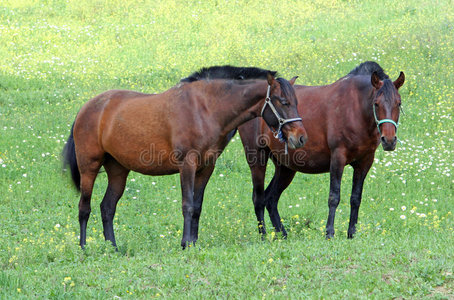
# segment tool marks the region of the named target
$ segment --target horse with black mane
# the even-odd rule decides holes
[[[182,193],[182,208],[184,220],[183,233],[181,244],[183,248],[198,239],[198,227],[205,187],[214,169],[216,160],[226,146],[233,130],[243,123],[256,117],[262,116],[267,124],[273,128],[278,128],[290,148],[302,147],[307,139],[307,135],[297,111],[297,100],[293,87],[296,77],[289,81],[282,78],[275,79],[273,73],[261,69],[231,68],[216,68],[217,74],[245,73],[261,79],[240,81],[228,79],[185,81],[160,94],[146,94],[132,91],[116,90],[107,91],[93,98],[82,107],[76,117],[63,152],[65,164],[69,165],[74,184],[81,194],[79,204],[80,246],[84,248],[86,241],[86,230],[91,208],[91,198],[94,182],[101,167],[105,169],[108,179],[107,189],[100,206],[105,239],[111,241],[116,246],[113,225],[116,206],[124,191],[128,174],[131,170],[148,175],[165,175],[179,173]],[[229,74],[224,77],[235,77]]]
[[[245,123],[238,128],[252,175],[253,187],[253,200],[260,233],[265,234],[264,209],[266,207],[275,230],[287,236],[277,208],[280,196],[292,181],[297,171],[312,174],[330,172],[330,189],[328,202],[329,212],[326,227],[326,239],[334,237],[334,224],[335,212],[340,200],[341,179],[345,165],[351,165],[354,169],[352,190],[350,202],[351,206],[350,220],[348,230],[348,238],[353,238],[355,231],[365,178],[374,160],[374,153],[381,142],[384,151],[391,151],[395,149],[397,139],[396,134],[400,112],[401,100],[398,90],[405,82],[404,72],[400,72],[399,77],[393,83],[376,62],[366,62],[361,64],[348,74],[330,85],[320,86],[294,86],[298,101],[298,111],[303,118],[303,122],[308,134],[308,141],[303,149],[292,149],[286,154],[281,143],[275,140],[272,133],[261,120],[257,119]],[[264,181],[267,162],[270,156],[275,166],[274,176],[265,191]]]
[[[292,181],[297,171],[312,174],[330,172],[329,213],[326,228],[326,235],[328,239],[334,236],[334,222],[335,212],[340,200],[340,185],[344,167],[349,164],[354,169],[351,199],[351,209],[348,238],[352,238],[355,232],[364,181],[373,162],[376,149],[381,142],[385,151],[391,151],[395,149],[397,139],[396,134],[400,112],[401,98],[397,90],[404,84],[405,78],[403,71],[393,83],[377,63],[368,61],[359,65],[348,74],[330,85],[322,86],[294,86],[298,102],[298,111],[302,117],[309,138],[304,148],[287,151],[275,137],[275,131],[269,129],[262,120],[255,119],[245,123],[238,128],[252,175],[253,189],[253,200],[260,234],[265,234],[264,211],[266,206],[275,230],[287,236],[277,208],[280,196]],[[237,80],[248,75],[235,73],[218,75],[213,71],[191,76],[192,80],[230,75]],[[268,187],[264,190],[264,182],[267,163],[270,156],[275,166],[275,173]]]

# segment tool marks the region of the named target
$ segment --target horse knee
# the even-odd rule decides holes
[[[338,204],[339,206],[340,199],[339,197],[331,196],[329,198],[328,204],[330,208],[332,207],[337,208]]]
[[[183,205],[182,209],[183,215],[184,216],[188,215],[192,217],[194,215],[195,211],[195,207],[190,205]]]
[[[354,208],[359,208],[359,207],[361,203],[361,198],[357,197],[352,197],[350,201],[351,207]]]

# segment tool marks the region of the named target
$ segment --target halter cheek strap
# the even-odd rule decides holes
[[[286,119],[282,118],[273,104],[270,97],[270,90],[271,86],[269,84],[268,87],[264,105],[262,108],[261,113],[262,119],[263,117],[263,113],[267,106],[269,106],[272,111],[277,119],[279,124],[279,126],[277,130],[276,131],[267,124],[271,131],[272,131],[275,138],[279,138],[279,140],[285,143],[285,154],[289,153],[288,152],[288,146],[287,142],[284,138],[284,136],[281,129],[285,124],[297,121],[302,121],[302,118],[299,117],[295,118]]]

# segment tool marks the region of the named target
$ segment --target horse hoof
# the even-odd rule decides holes
[[[349,239],[353,239],[354,235],[356,231],[354,227],[353,228],[349,228],[349,230],[347,232],[347,238]]]
[[[196,241],[186,241],[181,243],[182,250],[185,250],[187,248],[191,248],[195,247]]]

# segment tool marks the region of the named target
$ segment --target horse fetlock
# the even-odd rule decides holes
[[[335,231],[333,227],[327,227],[326,230],[326,239],[328,240],[334,237]]]
[[[286,231],[284,226],[281,224],[280,232],[281,232],[283,237],[286,238],[287,236],[287,231]]]
[[[259,234],[263,235],[262,236],[266,235],[266,231],[265,224],[263,221],[258,221],[258,228]]]
[[[353,238],[355,233],[356,233],[356,227],[353,223],[353,225],[350,225],[348,229],[347,235],[348,239],[352,239]]]

